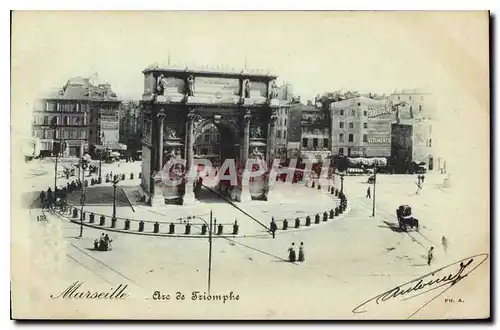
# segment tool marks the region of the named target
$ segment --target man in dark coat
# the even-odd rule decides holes
[[[277,230],[277,226],[275,221],[274,218],[273,218],[270,225],[270,229],[274,240],[275,237],[275,234]]]

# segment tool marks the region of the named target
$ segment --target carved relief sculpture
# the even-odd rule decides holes
[[[172,128],[167,126],[166,129],[166,133],[165,135],[167,139],[176,139],[178,138],[176,132],[176,130]]]
[[[257,126],[255,127],[253,127],[250,132],[250,138],[261,138],[263,137],[263,133],[261,127]]]
[[[250,155],[249,156],[250,159],[254,159],[263,160],[264,158],[263,149],[262,149],[258,147],[254,147]]]
[[[251,84],[249,79],[247,79],[245,80],[244,89],[244,98],[250,98],[250,96]]]

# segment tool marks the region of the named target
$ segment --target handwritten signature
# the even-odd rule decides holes
[[[409,282],[399,285],[372,298],[364,302],[351,311],[356,314],[367,312],[369,308],[382,304],[390,300],[403,302],[425,294],[439,288],[443,288],[439,293],[427,301],[408,317],[412,317],[432,301],[441,295],[446,291],[461,281],[488,259],[489,254],[479,254],[470,257],[464,258],[458,261],[438,269]]]

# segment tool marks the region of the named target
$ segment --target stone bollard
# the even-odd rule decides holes
[[[112,218],[111,221],[111,228],[116,228],[116,224],[117,220],[116,218]]]
[[[94,223],[95,219],[95,217],[94,213],[91,213],[89,216],[89,223],[92,223],[90,224]]]
[[[201,235],[206,235],[207,231],[207,225],[205,224],[203,224],[201,228]]]
[[[328,217],[328,213],[325,211],[323,214],[323,221],[327,221]]]
[[[331,195],[334,195],[335,191],[336,190],[332,187],[330,191]]]
[[[130,220],[126,219],[128,220],[125,220],[124,230],[129,230],[130,228]]]
[[[140,180],[142,178],[142,174],[143,173],[139,172],[138,177]]]
[[[99,224],[100,226],[104,226],[105,224],[105,216],[103,215],[101,215]]]
[[[154,225],[154,231],[153,229],[154,233],[159,233],[159,224],[157,221]]]
[[[335,189],[335,195],[336,197],[340,194],[339,193],[338,189]]]
[[[319,214],[316,214],[315,217],[315,224],[318,224],[320,222],[320,218]]]
[[[143,232],[144,230],[144,221],[140,221],[139,223],[138,230],[139,232]]]
[[[174,223],[171,223],[169,226],[169,234],[174,234],[175,232],[175,227]]]
[[[130,180],[133,180],[134,178],[134,174],[132,173],[130,173]]]
[[[339,214],[339,209],[338,205],[335,209],[335,216],[338,216]]]
[[[75,218],[79,217],[78,216],[78,210],[75,206],[75,208],[73,208],[73,213],[72,217]]]
[[[233,235],[237,235],[239,230],[239,224],[238,226],[237,222],[236,220],[233,226]]]
[[[191,226],[188,222],[185,227],[185,234],[188,235],[190,234]]]
[[[220,224],[219,223],[217,231],[217,235],[222,235],[223,233],[223,226],[224,225]]]
[[[330,220],[331,219],[335,218],[334,217],[334,211],[332,208],[329,213]]]
[[[124,174],[122,174],[122,181],[124,181],[126,179],[126,175]]]
[[[283,221],[283,228],[282,226],[283,230],[287,230],[288,226],[288,222],[285,218]]]
[[[102,184],[102,179],[100,176],[97,180],[98,185],[99,184]]]
[[[312,183],[311,187],[314,188],[315,188],[315,181],[312,181]]]
[[[300,220],[301,219],[297,218],[295,220],[295,228],[299,228],[300,226]]]
[[[317,189],[320,190],[321,190],[321,185],[319,183]]]
[[[311,220],[310,216],[307,216],[306,219],[306,223],[305,224],[306,226],[310,226],[311,224]]]

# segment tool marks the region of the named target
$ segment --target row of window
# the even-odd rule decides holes
[[[312,140],[307,138],[302,138],[302,147],[306,148],[311,147],[311,146],[309,142],[310,141]],[[313,138],[312,141],[312,146],[313,148],[317,148],[320,147],[319,144],[319,140],[321,140],[317,138]],[[328,138],[324,138],[322,147],[324,148],[328,148],[329,146],[329,140]]]
[[[356,116],[356,110],[354,109],[350,109],[350,113],[349,111],[350,116]],[[344,116],[344,109],[340,109],[342,110],[339,110],[339,114],[340,116]],[[368,114],[367,110],[363,111],[363,116],[365,116],[365,118]]]
[[[354,123],[352,122],[347,123],[349,124],[349,129],[353,129],[354,127]],[[344,122],[339,122],[339,128],[344,128]],[[363,128],[366,129],[368,128],[368,124],[367,123],[363,123]]]
[[[354,142],[354,134],[348,134],[348,142]],[[341,133],[339,135],[339,142],[344,142],[344,135],[345,134]],[[362,136],[363,142],[368,142],[367,134],[363,134]]]
[[[423,101],[424,100],[424,96],[420,96],[420,101]],[[410,94],[408,98],[410,100],[412,100],[412,96]],[[398,100],[401,100],[401,96],[398,96]],[[417,98],[416,96],[415,101]]]
[[[47,116],[39,117],[41,116],[34,115],[33,118],[33,124],[38,125],[50,125],[54,126],[61,125],[78,125],[83,126],[87,125],[87,121],[86,116],[55,116],[51,117]],[[61,119],[62,117],[62,124],[60,124]]]
[[[36,129],[32,131],[32,136],[42,139],[57,139],[61,138],[64,139],[87,139],[87,130],[76,130],[78,129],[70,130],[62,130],[61,134],[59,130],[48,129]]]
[[[49,101],[45,102],[40,102],[35,105],[35,111],[39,111],[60,112],[83,112],[88,111],[90,105],[86,104],[76,103],[66,103],[52,102]]]

